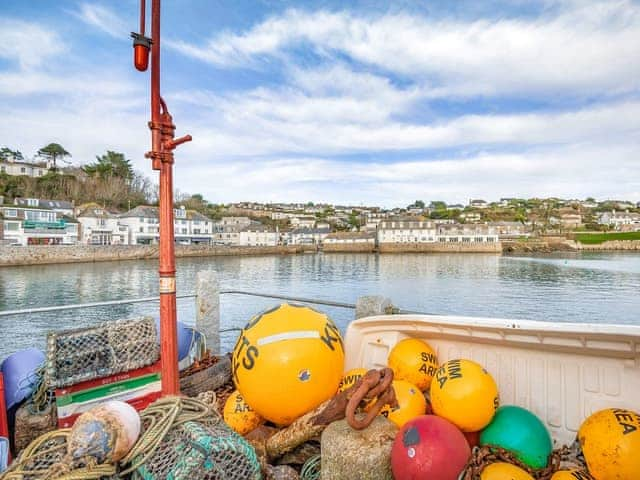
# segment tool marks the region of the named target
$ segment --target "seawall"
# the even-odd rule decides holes
[[[375,252],[375,245],[371,243],[359,242],[361,243],[325,243],[322,248],[323,252],[328,253],[371,253]]]
[[[380,243],[378,250],[381,253],[502,253],[502,246],[500,242],[488,243],[463,243],[459,242],[453,243],[436,242],[432,243],[413,243],[409,244],[395,243]]]
[[[577,242],[575,244],[577,250],[588,251],[636,251],[640,250],[640,240],[616,240],[614,241],[608,241],[598,244],[585,244]]]
[[[82,246],[52,246],[0,247],[0,266],[37,265],[73,263],[85,263],[109,261],[154,259],[158,258],[158,245],[118,246]],[[307,249],[299,245],[265,247],[230,247],[199,245],[184,246],[176,245],[176,257],[238,256],[243,255],[271,255],[301,253]]]

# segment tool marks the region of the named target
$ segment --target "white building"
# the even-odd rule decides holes
[[[118,215],[112,213],[96,204],[90,204],[81,209],[77,217],[80,226],[80,233],[79,242],[88,245],[128,245],[130,237],[128,225],[120,224]]]
[[[299,215],[293,212],[277,211],[273,211],[272,213],[271,211],[271,219],[274,220],[287,220],[298,216]]]
[[[378,243],[427,243],[436,241],[436,224],[431,221],[424,221],[403,219],[401,220],[384,220],[379,223],[378,228]]]
[[[212,243],[214,236],[213,220],[195,211],[180,208],[174,210],[174,232],[175,242],[179,244],[208,244]],[[157,207],[145,206],[139,206],[119,216],[119,223],[128,227],[129,231],[129,244],[157,244],[159,240],[159,213]]]
[[[52,166],[52,162],[29,162],[22,160],[18,160],[10,156],[7,160],[0,160],[0,173],[6,173],[7,175],[18,176],[40,177],[46,175]]]
[[[279,242],[279,232],[272,229],[265,225],[257,224],[253,224],[242,229],[239,233],[239,246],[276,246]]]
[[[640,214],[636,213],[611,211],[612,212],[604,212],[599,216],[598,223],[611,226],[617,230],[625,229],[640,230]]]
[[[482,209],[488,208],[489,206],[487,202],[481,199],[473,199],[469,201],[469,206],[473,208],[477,208]]]
[[[18,206],[5,206],[0,208],[4,217],[3,221],[4,239],[10,244],[25,246],[30,245],[75,245],[78,241],[78,224],[76,220],[72,219],[50,209],[42,208]]]
[[[220,221],[216,222],[216,227],[220,227],[224,228],[229,227],[235,227],[241,229],[251,225],[252,222],[250,218],[245,216],[225,216],[227,217],[222,217]]]
[[[316,218],[313,216],[298,216],[290,218],[291,226],[298,228],[314,228],[316,225]]]
[[[330,232],[330,228],[325,228],[321,229],[317,228],[299,228],[291,231],[288,235],[288,243],[293,245],[314,244],[321,244]]]
[[[488,225],[474,224],[450,224],[448,225],[439,225],[437,230],[437,241],[449,243],[492,243],[500,241],[496,229]]]
[[[57,200],[51,200],[31,198],[15,198],[14,203],[16,206],[49,209],[59,213],[64,216],[73,217],[75,216],[74,206],[72,202]]]
[[[531,234],[530,227],[524,225],[520,222],[508,221],[497,221],[495,222],[489,222],[487,225],[491,228],[493,228],[500,238],[506,238],[504,239],[512,238],[529,237]]]
[[[477,212],[462,212],[459,217],[460,219],[465,221],[466,222],[479,222],[481,219],[481,214]]]

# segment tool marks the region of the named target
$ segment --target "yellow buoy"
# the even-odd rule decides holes
[[[338,391],[341,392],[351,387],[361,378],[367,373],[367,369],[363,368],[354,368],[345,373],[339,384]]]
[[[327,316],[310,308],[296,305],[283,304],[278,307],[260,314],[253,318],[243,330],[234,349],[232,361],[233,376],[236,387],[250,406],[263,417],[279,425],[288,425],[297,418],[313,409],[336,393],[344,367],[344,354],[342,338],[337,327]]]
[[[480,479],[483,480],[534,480],[534,477],[532,476],[524,470],[514,465],[503,462],[496,462],[485,467],[481,474]]]
[[[554,473],[550,480],[594,480],[592,476],[584,470],[576,469],[569,470],[561,470]]]
[[[499,397],[496,383],[490,374],[480,365],[474,361],[463,359],[455,359],[447,362],[440,366],[432,380],[430,393],[433,412],[437,415],[449,420],[464,432],[473,432],[481,430],[490,423],[499,405]]]
[[[409,421],[417,417],[426,413],[426,400],[423,394],[418,387],[404,380],[394,380],[392,384],[398,404],[398,408],[392,408],[388,405],[383,406],[380,413],[389,419],[399,428]],[[367,406],[370,408],[376,403],[374,401]]]
[[[405,380],[412,383],[423,391],[427,390],[430,386],[432,378],[435,374],[438,366],[436,355],[433,349],[425,342],[419,339],[413,338],[403,339],[393,347],[388,357],[388,366],[393,370],[395,379],[401,380]]]
[[[640,479],[640,414],[626,409],[611,408],[596,412],[585,420],[578,431],[578,437],[589,472],[596,480],[617,480]]]
[[[229,397],[226,402],[223,411],[223,416],[224,420],[233,430],[242,435],[250,432],[259,426],[264,420],[261,416],[252,409],[244,400],[239,391],[235,390]]]

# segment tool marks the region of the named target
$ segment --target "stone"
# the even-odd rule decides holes
[[[363,296],[358,298],[356,304],[356,309],[355,318],[357,319],[371,316],[384,315],[389,308],[392,307],[391,300],[385,297],[378,295],[373,296]]]
[[[393,480],[391,468],[391,450],[397,431],[395,425],[383,416],[377,416],[368,428],[361,430],[355,430],[350,427],[345,420],[334,422],[327,427],[321,436],[321,480],[351,480],[357,477],[360,480]]]

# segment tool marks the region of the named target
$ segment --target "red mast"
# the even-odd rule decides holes
[[[159,171],[159,235],[160,317],[160,337],[162,376],[162,395],[179,395],[179,382],[177,336],[174,226],[173,205],[173,167],[174,159],[173,150],[180,144],[191,140],[191,136],[187,135],[178,139],[174,138],[175,126],[160,93],[160,0],[152,0],[151,23],[151,39],[144,37],[145,0],[141,0],[141,34],[131,34],[134,38],[134,62],[137,69],[142,71],[146,70],[145,54],[151,47],[151,119],[149,126],[152,136],[152,148],[145,156],[151,159],[153,169]]]

